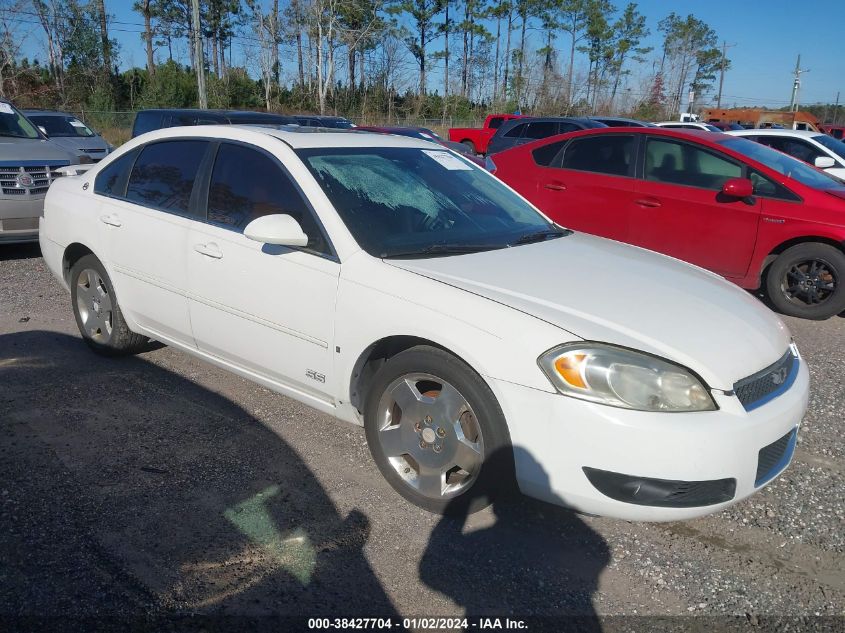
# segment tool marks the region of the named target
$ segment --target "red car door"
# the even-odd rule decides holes
[[[632,210],[635,194],[633,172],[635,161],[635,144],[633,135],[619,134],[604,134],[593,136],[583,136],[542,146],[533,152],[537,168],[532,171],[534,190],[526,196],[555,221],[565,227],[621,241],[627,241],[629,215]]]
[[[746,274],[753,254],[762,204],[755,198],[744,200],[725,196],[720,190],[727,179],[743,177],[743,164],[715,150],[695,143],[668,137],[646,136],[643,157],[642,178],[637,180],[635,201],[629,229],[629,242],[703,267],[728,277],[742,277]]]

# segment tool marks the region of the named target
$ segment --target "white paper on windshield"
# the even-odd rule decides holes
[[[75,120],[70,120],[70,124],[75,127],[80,128],[86,128],[85,124],[78,120],[73,119]]]
[[[424,153],[447,169],[450,170],[471,170],[472,167],[447,151],[433,150],[423,150]]]
[[[0,102],[0,113],[7,114],[14,114],[14,111],[10,105],[10,104],[4,102]]]

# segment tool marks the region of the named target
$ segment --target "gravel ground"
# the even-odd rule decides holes
[[[812,373],[813,389],[794,462],[786,474],[754,497],[717,515],[683,523],[643,524],[581,516],[525,499],[503,503],[461,520],[442,519],[408,505],[384,483],[368,454],[363,431],[163,346],[129,359],[104,359],[91,354],[78,338],[67,295],[49,275],[36,247],[3,247],[0,256],[0,627],[4,619],[49,615],[61,618],[151,617],[187,614],[242,616],[286,615],[365,616],[384,615],[600,615],[605,631],[641,628],[613,615],[684,616],[670,625],[712,631],[732,621],[761,630],[772,617],[830,616],[827,630],[845,630],[845,435],[842,428],[845,403],[845,317],[816,322],[786,319]],[[803,630],[818,620],[799,620],[780,630]],[[725,615],[738,616],[735,620],[699,617]]]

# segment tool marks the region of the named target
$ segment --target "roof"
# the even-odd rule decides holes
[[[74,114],[62,111],[47,110],[35,109],[26,109],[20,111],[27,116],[33,115],[42,116],[59,116],[72,117],[77,118]]]
[[[354,128],[348,130],[328,128],[301,127],[293,125],[237,125],[207,125],[164,128],[136,137],[133,141],[141,139],[141,143],[151,140],[175,137],[187,137],[244,140],[260,135],[278,138],[294,149],[328,147],[414,147],[431,150],[433,145],[428,141],[404,136],[355,132]]]
[[[815,131],[805,130],[781,129],[762,128],[762,129],[731,130],[726,133],[736,136],[789,136],[809,138],[824,135],[824,133]]]

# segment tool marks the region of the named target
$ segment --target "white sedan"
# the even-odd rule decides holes
[[[750,139],[792,156],[816,167],[838,178],[845,180],[845,142],[823,133],[814,131],[779,129],[747,129],[726,132],[731,135]]]
[[[410,501],[436,513],[483,505],[515,481],[525,494],[584,512],[636,520],[678,520],[715,512],[754,493],[788,467],[808,400],[808,373],[783,322],[756,299],[714,274],[659,254],[559,228],[495,177],[460,156],[426,142],[397,136],[225,126],[162,129],[133,139],[85,174],[61,179],[49,190],[39,236],[46,264],[67,289],[82,337],[95,352],[113,355],[141,350],[150,338],[171,345],[344,420],[364,426],[374,461],[392,486]]]

